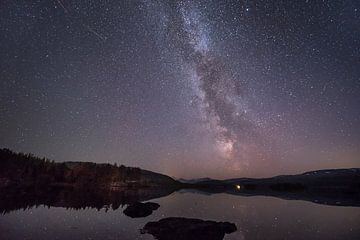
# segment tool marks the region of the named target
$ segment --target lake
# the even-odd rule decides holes
[[[360,207],[331,206],[318,204],[311,202],[296,200],[285,200],[273,197],[255,196],[237,196],[223,193],[208,195],[195,192],[172,192],[166,196],[149,200],[152,202],[157,203],[161,206],[147,217],[139,218],[133,218],[126,216],[123,212],[125,205],[114,210],[110,207],[104,206],[99,210],[94,208],[86,207],[78,209],[61,207],[64,203],[54,204],[50,207],[42,205],[29,207],[28,209],[12,210],[0,216],[0,239],[4,240],[33,239],[65,239],[69,240],[76,239],[155,239],[151,234],[141,234],[140,231],[146,223],[170,217],[183,217],[234,223],[238,231],[225,235],[224,239],[360,239]]]

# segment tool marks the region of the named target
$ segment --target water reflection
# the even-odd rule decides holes
[[[301,200],[313,202],[319,204],[342,206],[360,206],[360,191],[346,191],[328,188],[313,190],[312,189],[293,191],[252,188],[234,186],[233,188],[215,189],[208,188],[192,189],[154,188],[136,188],[118,189],[115,191],[100,189],[89,189],[53,188],[33,188],[21,189],[3,188],[0,197],[0,213],[4,214],[19,209],[26,209],[42,205],[50,207],[61,207],[75,209],[94,208],[99,210],[104,208],[106,210],[111,209],[116,210],[121,206],[130,205],[128,216],[133,215],[133,217],[137,215],[134,211],[143,212],[138,215],[149,216],[153,210],[158,209],[153,205],[143,206],[137,203],[166,196],[176,191],[182,192],[201,193],[199,194],[211,195],[223,193],[239,196],[253,197],[254,196],[270,196],[290,200]]]
[[[27,209],[42,205],[50,207],[61,207],[69,209],[76,209],[94,208],[99,210],[104,208],[106,210],[111,209],[116,210],[121,206],[132,204],[166,196],[174,192],[174,189],[168,188],[136,188],[118,189],[117,191],[113,191],[101,189],[86,189],[56,188],[30,188],[26,189],[2,189],[2,193],[0,195],[0,212],[4,214],[20,209]]]
[[[250,186],[246,187],[241,187],[240,185],[236,185],[232,188],[227,188],[217,192],[216,193],[223,193],[240,196],[269,196],[283,199],[288,200],[300,200],[307,201],[319,204],[327,205],[342,206],[349,206],[360,207],[360,188],[356,189],[332,188],[311,188],[303,189],[263,188]],[[215,193],[207,188],[194,190],[198,192],[203,192],[207,194]]]
[[[76,240],[80,239],[123,240],[131,240],[138,239],[153,240],[156,235],[146,234],[140,234],[139,229],[144,229],[148,222],[158,222],[162,219],[173,218],[178,218],[210,220],[216,222],[230,222],[236,225],[237,231],[225,235],[224,239],[230,240],[263,239],[291,239],[295,240],[310,239],[325,239],[329,240],[336,239],[359,239],[360,233],[360,208],[354,207],[344,207],[315,204],[305,201],[290,201],[272,197],[254,196],[245,197],[222,193],[207,195],[185,192],[175,192],[169,195],[152,199],[151,201],[161,206],[150,215],[140,218],[130,218],[121,212],[129,204],[119,205],[122,210],[106,211],[110,202],[107,200],[100,211],[94,208],[88,207],[79,210],[55,206],[74,205],[69,203],[65,204],[60,197],[55,198],[50,208],[42,206],[35,208],[17,211],[12,211],[0,216],[0,239],[14,240],[27,239],[59,239]],[[136,198],[149,200],[135,194]],[[3,192],[1,192],[0,198],[4,198]],[[121,195],[129,196],[128,192]],[[58,193],[65,196],[65,193]],[[154,194],[145,194],[149,196]],[[177,236],[181,236],[180,232]]]

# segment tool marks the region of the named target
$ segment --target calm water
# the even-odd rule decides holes
[[[196,218],[205,220],[226,221],[236,224],[238,230],[230,234],[226,234],[224,239],[360,239],[360,208],[354,207],[344,207],[321,205],[309,202],[293,200],[284,200],[272,197],[248,197],[223,194],[205,195],[194,193],[185,193],[176,192],[164,197],[150,200],[160,204],[160,208],[147,217],[143,218],[130,218],[123,214],[123,209],[111,210],[102,209],[99,211],[95,209],[71,210],[60,207],[46,207],[42,206],[25,210],[17,210],[0,216],[0,240],[11,239],[68,239],[154,239],[151,234],[140,234],[139,230],[149,221],[156,221],[168,217],[181,217]]]

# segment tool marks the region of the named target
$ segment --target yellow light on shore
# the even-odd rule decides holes
[[[240,185],[236,185],[236,189],[239,190],[241,189],[241,186]]]

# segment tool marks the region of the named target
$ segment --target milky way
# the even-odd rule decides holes
[[[106,162],[137,166],[179,177],[196,177],[207,176],[223,178],[243,176],[269,176],[277,174],[295,173],[322,168],[359,167],[360,143],[360,80],[360,7],[358,1],[210,1],[163,1],[34,1],[27,3],[20,1],[5,1],[0,9],[0,136],[0,147],[7,147],[16,151],[30,152],[59,161],[83,161]]]
[[[246,139],[246,133],[252,130],[252,124],[247,118],[246,111],[242,105],[241,88],[237,81],[226,75],[223,68],[221,60],[212,55],[209,45],[210,40],[206,28],[203,24],[197,9],[193,6],[181,6],[181,12],[186,41],[184,42],[189,45],[190,51],[183,51],[190,55],[183,58],[190,59],[190,64],[193,68],[193,74],[192,78],[195,88],[194,90],[197,102],[203,113],[210,130],[213,131],[216,139],[216,146],[219,150],[222,156],[227,159],[236,159],[240,160],[238,154],[242,152],[238,147],[240,143]]]
[[[218,156],[212,156],[221,160],[226,160],[226,164],[227,168],[239,170],[244,170],[241,168],[247,168],[251,161],[255,161],[256,155],[260,156],[262,160],[266,160],[274,154],[266,156],[261,154],[272,144],[264,142],[261,135],[267,135],[263,133],[258,134],[261,129],[258,123],[259,120],[255,118],[248,113],[248,107],[243,92],[245,92],[239,80],[227,74],[223,60],[211,49],[217,47],[212,43],[211,34],[211,26],[207,18],[200,11],[201,7],[190,1],[183,1],[171,7],[177,10],[170,16],[168,12],[164,11],[164,3],[151,1],[151,4],[145,2],[148,11],[156,9],[162,9],[160,18],[167,20],[158,22],[159,18],[155,18],[154,24],[162,31],[162,36],[167,34],[167,40],[172,43],[169,51],[177,52],[180,56],[180,61],[176,64],[185,65],[184,69],[189,72],[188,76],[192,90],[192,95],[191,103],[197,106],[204,127],[210,132],[213,139],[212,146],[216,151]],[[176,28],[175,32],[168,31]],[[158,43],[160,46],[163,42]]]

